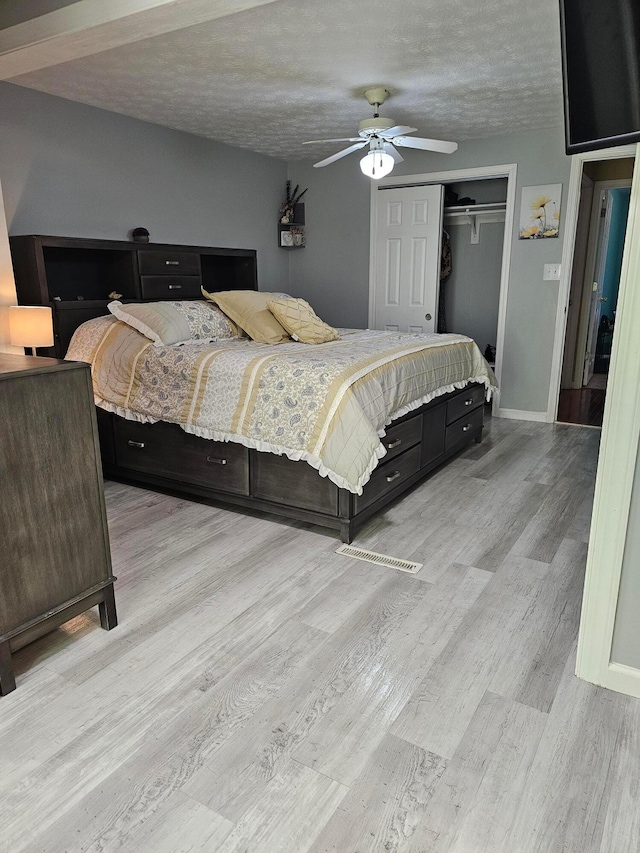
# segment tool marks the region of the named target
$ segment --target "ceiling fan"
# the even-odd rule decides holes
[[[374,115],[372,119],[365,119],[359,123],[358,136],[350,138],[311,140],[302,144],[313,144],[335,142],[349,142],[354,144],[314,164],[315,168],[324,167],[357,150],[369,145],[369,150],[360,162],[361,172],[373,179],[380,179],[391,172],[395,164],[403,161],[401,154],[397,151],[397,147],[411,148],[446,153],[454,153],[458,147],[457,143],[428,138],[410,137],[406,135],[417,131],[413,127],[397,125],[390,119],[379,116],[379,108],[391,93],[384,85],[365,89],[364,94],[370,105],[374,107]]]

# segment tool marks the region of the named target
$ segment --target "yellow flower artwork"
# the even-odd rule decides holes
[[[519,232],[519,239],[533,240],[558,237],[559,231],[562,184],[540,186],[522,187],[522,193]]]
[[[535,210],[539,208],[544,209],[545,205],[546,205],[553,200],[550,197],[545,195],[541,195],[535,199],[530,205],[531,209]]]

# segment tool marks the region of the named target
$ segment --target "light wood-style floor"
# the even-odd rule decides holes
[[[640,702],[581,682],[572,674],[599,432],[578,427],[494,420],[486,437],[376,520],[355,540],[360,546],[426,563],[415,577],[334,554],[338,541],[316,529],[226,511],[111,483],[107,488],[121,625],[110,633],[100,630],[96,615],[83,616],[17,654],[18,691],[0,700],[0,846],[3,851],[181,853],[187,851],[269,853],[625,853],[640,850]]]

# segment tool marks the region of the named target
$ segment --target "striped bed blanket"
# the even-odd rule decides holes
[[[339,486],[359,495],[386,450],[380,440],[390,422],[440,395],[474,382],[484,384],[488,398],[496,387],[495,377],[473,340],[461,335],[415,334],[367,330],[341,330],[341,339],[316,346],[293,342],[274,345],[260,344],[245,338],[158,348],[140,333],[110,315],[86,322],[75,331],[66,358],[91,363],[96,405],[125,418],[145,422],[167,421],[178,424],[186,431],[210,440],[238,442],[248,447],[305,461]]]

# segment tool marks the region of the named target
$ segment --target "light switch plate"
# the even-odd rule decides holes
[[[545,264],[543,271],[543,280],[547,281],[554,280],[559,280],[561,272],[561,264],[557,263],[558,264]]]

